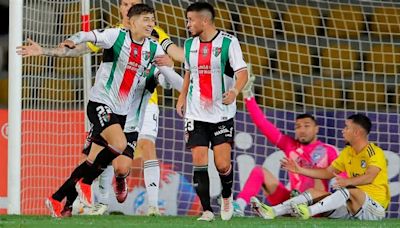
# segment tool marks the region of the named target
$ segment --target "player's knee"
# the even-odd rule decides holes
[[[118,176],[122,176],[128,173],[130,170],[132,159],[126,156],[119,156],[113,163],[114,170],[116,175]]]
[[[122,154],[122,152],[126,149],[127,145],[127,143],[126,139],[120,139],[122,140],[117,140],[110,144],[110,148],[111,147],[115,150],[120,154]]]
[[[231,163],[229,162],[223,162],[219,163],[217,166],[216,164],[218,172],[221,173],[227,173],[231,168]]]

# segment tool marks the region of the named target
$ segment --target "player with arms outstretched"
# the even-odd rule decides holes
[[[158,119],[159,113],[157,97],[157,91],[155,90],[150,99],[145,112],[144,119],[144,126],[139,133],[136,149],[137,151],[135,157],[139,154],[143,158],[144,164],[144,177],[147,193],[149,206],[148,211],[149,215],[159,215],[158,204],[158,193],[160,177],[160,170],[155,149],[155,141],[158,131]],[[38,44],[29,39],[30,46],[23,46],[19,47],[19,53],[24,56],[32,56],[43,55],[65,57],[73,57],[92,52],[97,52],[102,49],[90,42],[79,44],[73,49],[64,46],[57,48],[43,48]],[[99,184],[100,193],[99,198],[99,203],[95,205],[88,214],[97,215],[103,214],[107,211],[108,199],[114,171],[109,165],[108,168],[100,175]],[[154,29],[157,33],[158,39],[163,48],[174,60],[183,62],[183,49],[178,47],[170,40],[168,35],[159,27],[155,25]],[[128,11],[133,5],[143,2],[139,0],[119,0],[119,10],[122,16],[122,23],[116,26],[119,28],[129,28],[129,19],[127,15]],[[117,177],[115,193],[119,202],[124,202],[127,195],[127,190],[125,178]],[[68,194],[63,214],[67,216],[71,215],[73,201],[78,193],[74,192]],[[155,56],[154,61],[159,65],[173,65],[173,62],[165,55]],[[128,113],[126,125],[124,132],[129,135],[138,131],[130,121],[134,119],[130,117],[130,113]],[[90,132],[83,153],[87,156],[90,150],[91,144],[91,136]],[[175,81],[173,87],[175,88],[181,84],[181,80]]]
[[[234,119],[236,112],[236,97],[247,81],[247,69],[237,38],[225,32],[216,29],[214,24],[215,10],[209,3],[197,2],[189,6],[186,13],[188,29],[193,37],[186,40],[184,48],[185,52],[185,73],[183,87],[176,106],[178,114],[185,117],[185,128],[186,146],[191,149],[194,168],[193,183],[202,205],[204,212],[198,220],[209,221],[215,220],[210,202],[208,164],[208,150],[210,143],[214,153],[214,161],[221,180],[222,190],[221,219],[226,220],[231,219],[233,212],[232,198],[233,168],[231,161],[231,147],[234,136]]]
[[[64,197],[76,187],[82,202],[87,205],[91,206],[91,193],[90,186],[94,179],[99,175],[108,164],[116,158],[121,158],[116,167],[116,172],[120,174],[127,174],[130,168],[136,139],[128,144],[122,129],[124,128],[126,116],[130,106],[143,98],[144,92],[153,92],[157,83],[156,79],[151,73],[153,56],[165,54],[161,46],[149,38],[154,26],[154,9],[144,4],[137,4],[129,10],[130,25],[129,30],[122,28],[99,30],[88,32],[79,32],[68,39],[63,43],[72,49],[79,43],[91,42],[103,48],[104,52],[103,60],[96,74],[96,81],[90,92],[87,112],[89,119],[93,125],[92,139],[93,143],[87,160],[77,167],[72,173],[69,179],[51,196],[46,200],[46,204],[54,217],[61,217],[62,201]],[[166,77],[179,77],[172,68],[164,67],[157,67]],[[140,110],[145,107],[148,103],[144,103]]]

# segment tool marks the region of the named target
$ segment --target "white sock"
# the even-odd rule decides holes
[[[291,211],[291,204],[299,204],[306,203],[309,205],[311,205],[313,201],[311,194],[307,192],[305,192],[301,194],[286,201],[282,203],[272,207],[274,211],[276,216],[280,216],[282,215],[289,214]]]
[[[112,183],[114,175],[113,167],[110,164],[102,173],[98,178],[99,188],[99,195],[98,199],[99,203],[101,203],[107,205],[109,204],[109,197],[112,186]]]
[[[325,212],[334,210],[346,204],[346,201],[350,198],[350,194],[347,188],[341,188],[337,189],[334,193],[329,196],[326,197],[320,201],[313,205],[309,207],[311,215],[312,216]]]
[[[237,198],[236,201],[242,211],[244,211],[247,205],[246,201],[245,200],[241,198]]]
[[[159,191],[160,175],[160,169],[158,160],[149,160],[144,162],[144,178],[148,199],[148,205],[158,207],[158,195]]]

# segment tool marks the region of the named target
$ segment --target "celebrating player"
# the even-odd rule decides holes
[[[61,202],[66,195],[74,189],[75,185],[83,203],[91,206],[91,197],[90,184],[114,158],[118,157],[122,159],[117,163],[116,172],[125,174],[129,172],[130,165],[136,139],[132,139],[127,147],[127,140],[123,132],[126,116],[129,106],[142,98],[146,92],[153,92],[156,85],[156,79],[152,74],[152,61],[154,56],[165,54],[160,46],[149,38],[154,26],[154,9],[144,4],[138,4],[130,9],[128,15],[130,19],[130,31],[120,28],[101,30],[96,30],[89,32],[79,32],[64,42],[64,45],[73,48],[79,43],[92,42],[104,49],[104,57],[96,76],[96,81],[90,92],[87,112],[89,119],[93,125],[92,134],[93,143],[87,161],[78,166],[72,173],[69,179],[52,196],[47,199],[46,204],[54,217],[61,217]],[[163,67],[158,67],[166,77],[177,75],[171,68]],[[148,103],[140,104],[137,111],[142,110]]]
[[[236,111],[236,97],[247,81],[247,69],[237,37],[216,29],[214,24],[215,10],[209,3],[197,2],[190,5],[187,9],[186,16],[188,20],[187,27],[193,37],[186,40],[184,48],[185,52],[185,73],[183,87],[176,106],[178,114],[185,117],[185,134],[187,147],[191,149],[192,153],[194,169],[193,180],[194,186],[199,197],[204,211],[202,215],[198,220],[211,221],[215,218],[210,203],[208,164],[208,150],[210,143],[214,153],[214,161],[221,180],[222,190],[221,219],[226,220],[231,219],[233,213],[232,198],[233,168],[231,161],[231,147],[234,135],[234,118]]]
[[[296,160],[302,167],[310,167],[327,168],[339,153],[335,147],[318,140],[317,136],[319,128],[314,117],[309,114],[301,114],[296,117],[295,128],[295,139],[289,136],[284,134],[265,117],[262,111],[257,104],[252,91],[252,83],[255,77],[252,76],[243,90],[243,95],[247,110],[255,124],[271,143],[275,145],[285,153],[286,157]],[[234,213],[238,216],[243,216],[245,207],[250,201],[251,197],[257,195],[262,186],[270,205],[276,205],[289,199],[292,191],[304,192],[306,189],[313,188],[328,191],[329,180],[320,180],[295,173],[289,172],[290,189],[287,189],[266,167],[256,166],[251,172],[242,190],[238,195],[234,205]]]
[[[148,215],[159,215],[158,204],[158,194],[160,178],[160,170],[155,149],[155,141],[158,131],[158,119],[159,113],[156,89],[151,97],[146,109],[144,117],[144,121],[142,129],[139,133],[136,150],[138,151],[135,156],[139,154],[144,159],[144,177],[148,200]],[[29,39],[30,46],[22,46],[18,48],[18,53],[24,56],[33,56],[42,55],[66,57],[73,57],[82,55],[91,52],[98,52],[101,48],[89,42],[76,45],[74,50],[66,47],[52,48],[43,48],[38,44]],[[99,186],[99,203],[94,206],[88,214],[97,215],[103,214],[107,211],[108,199],[112,181],[113,171],[109,165],[108,168],[100,175]],[[168,35],[156,25],[153,30],[157,32],[158,39],[164,50],[175,60],[183,62],[183,49],[178,47],[170,40]],[[134,5],[143,2],[139,0],[120,0],[119,10],[122,16],[122,24],[116,26],[120,28],[129,28],[128,10]],[[120,178],[116,177],[116,194],[118,202],[124,202],[127,195],[127,190],[125,178]],[[70,215],[72,210],[72,204],[76,197],[77,192],[72,192],[68,194],[63,214]],[[130,123],[134,119],[129,117],[137,114],[132,112],[132,115],[128,114],[126,125],[124,131],[127,135],[136,133],[135,125]],[[174,63],[165,55],[155,56],[155,62],[159,65],[171,65]],[[86,156],[89,153],[91,144],[91,135],[89,133],[87,142],[83,151]],[[174,88],[180,88],[181,78],[175,78],[176,80],[171,82]],[[113,164],[116,166],[117,159]]]
[[[368,135],[371,129],[371,122],[369,118],[361,114],[354,114],[347,118],[345,122],[345,126],[342,132],[347,145],[329,167],[325,168],[308,168],[300,166],[291,158],[283,159],[282,164],[283,168],[291,172],[314,178],[325,179],[335,178],[335,184],[332,186],[337,190],[332,194],[316,189],[311,189],[298,196],[291,199],[278,206],[270,207],[258,202],[257,206],[264,218],[271,219],[277,216],[277,210],[281,210],[283,204],[291,204],[296,214],[302,218],[307,219],[315,215],[321,214],[330,218],[355,218],[361,220],[382,220],[385,216],[385,210],[388,206],[390,199],[386,159],[383,150],[374,144],[368,141]],[[341,172],[346,172],[349,178],[344,178],[338,175]],[[286,210],[286,213],[281,212],[280,215],[289,213],[292,210]]]

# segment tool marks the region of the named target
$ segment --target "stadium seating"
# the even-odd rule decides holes
[[[172,5],[165,3],[161,4],[157,2],[155,2],[156,18],[158,25],[164,29],[169,35],[176,37],[187,37],[186,28],[185,17],[185,13],[183,8]]]
[[[274,35],[274,23],[275,13],[270,11],[268,8],[264,7],[252,6],[248,5],[240,8],[240,19],[241,25],[240,30],[246,35],[254,37],[255,36],[272,38]]]
[[[42,80],[42,84],[39,90],[39,92],[40,98],[46,101],[60,102],[72,102],[76,101],[75,92],[73,86],[73,82],[72,84],[70,80],[62,79],[52,79],[46,78]]]
[[[304,36],[318,36],[318,29],[321,25],[321,21],[319,9],[307,6],[301,5],[293,5],[287,8],[287,12],[283,12],[283,29],[288,37],[297,36],[297,35]]]
[[[243,54],[246,63],[250,63],[252,67],[252,73],[256,75],[264,75],[267,71],[267,67],[269,66],[268,62],[267,51],[266,49],[257,45],[241,43],[241,47]]]
[[[282,75],[291,74],[296,74],[309,75],[311,72],[311,57],[309,47],[306,45],[294,43],[287,43],[279,45],[277,55],[278,65],[279,71]]]
[[[397,105],[400,105],[400,85],[397,85],[396,92],[396,96],[397,98],[396,99]]]
[[[327,108],[343,108],[343,91],[340,87],[335,84],[335,81],[331,80],[316,80],[310,85],[306,85],[302,88],[304,88],[304,101],[306,104],[320,108],[326,107]]]
[[[216,12],[215,18],[215,23],[216,27],[221,29],[229,33],[233,33],[233,27],[232,22],[233,22],[231,14],[226,3],[220,2],[216,4],[215,9],[215,14]]]
[[[8,102],[8,79],[6,78],[0,78],[0,106],[7,106]]]
[[[353,74],[356,67],[357,61],[359,61],[359,52],[355,51],[350,45],[346,44],[337,44],[324,48],[321,52],[321,61],[320,61],[322,69],[322,75],[326,77],[349,77]]]
[[[399,70],[400,64],[400,46],[396,46],[391,44],[374,44],[371,49],[371,50],[366,53],[365,66],[366,71],[372,74],[394,75],[400,72]]]
[[[116,6],[118,5],[110,5],[111,9],[110,10],[107,18],[107,22],[112,25],[116,25],[120,23],[121,23],[121,19],[120,14],[119,7]]]
[[[65,12],[63,16],[62,22],[63,24],[62,29],[62,33],[65,34],[73,34],[78,32],[81,31],[81,19],[80,6],[79,2],[75,3],[72,3],[66,7],[65,8],[67,9],[63,9]]]
[[[370,26],[372,34],[376,37],[383,38],[389,37],[398,38],[400,37],[400,8],[392,7],[375,7],[374,10],[373,14],[371,18],[371,24]]]
[[[289,81],[279,80],[273,79],[265,82],[263,88],[263,99],[264,99],[262,103],[266,106],[271,107],[283,109],[292,109],[292,108],[295,104],[295,89],[293,84]]]
[[[386,103],[386,89],[385,84],[381,83],[371,82],[354,82],[352,85],[352,89],[348,93],[348,97],[347,108],[350,108],[358,110],[363,110],[365,109],[377,111],[378,110],[385,110],[384,104]]]
[[[77,57],[75,58],[54,58],[54,63],[55,73],[59,76],[82,76],[83,74],[83,58],[81,57]],[[74,66],[72,67],[64,67],[66,66]]]
[[[340,38],[347,38],[345,39],[354,38],[360,38],[360,33],[363,28],[364,24],[364,17],[362,12],[361,7],[352,5],[345,4],[342,4],[330,9],[329,14],[327,21],[327,35],[331,37]]]

